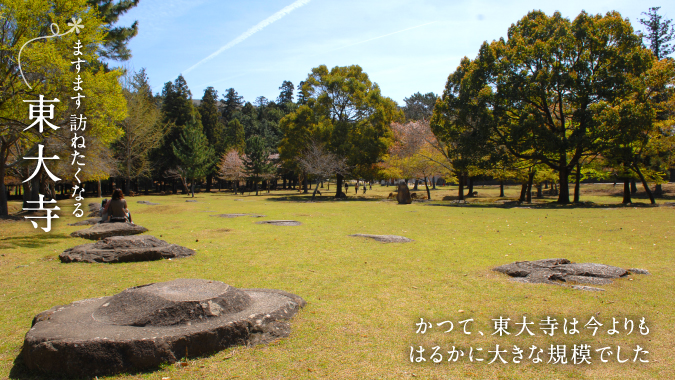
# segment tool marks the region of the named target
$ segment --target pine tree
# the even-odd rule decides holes
[[[171,145],[173,152],[179,163],[178,169],[181,175],[186,179],[191,181],[191,187],[192,197],[194,197],[194,192],[195,180],[206,175],[213,166],[215,154],[213,150],[209,145],[207,139],[195,121],[193,119],[182,132],[177,141],[173,142]]]
[[[246,157],[244,161],[245,169],[249,180],[253,182],[256,192],[258,196],[259,182],[266,179],[269,179],[271,174],[274,173],[275,165],[269,160],[269,152],[262,137],[256,135],[247,140]]]

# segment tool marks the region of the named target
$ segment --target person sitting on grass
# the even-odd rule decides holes
[[[131,217],[130,213],[127,207],[127,204],[121,189],[115,189],[112,195],[112,199],[107,203],[104,210],[110,217],[110,222],[128,222],[133,223]]]

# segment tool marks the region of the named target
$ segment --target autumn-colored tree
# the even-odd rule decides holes
[[[233,190],[235,194],[237,194],[239,182],[246,177],[244,162],[241,157],[239,151],[232,149],[222,156],[218,166],[219,166],[219,170],[218,174],[220,178],[229,181],[233,182]]]
[[[91,70],[92,65],[99,61],[98,49],[104,44],[105,27],[95,10],[88,6],[86,0],[56,0],[47,2],[35,0],[4,0],[0,6],[0,51],[0,87],[4,88],[0,95],[0,216],[8,214],[7,201],[4,180],[8,169],[35,164],[33,159],[28,162],[23,157],[36,155],[39,144],[44,144],[45,139],[58,135],[64,141],[71,114],[84,114],[87,118],[87,135],[98,139],[103,145],[107,145],[122,133],[115,124],[126,116],[125,102],[118,79],[120,71]],[[53,117],[50,122],[61,129],[54,131],[48,127],[41,134],[35,126],[28,128],[34,121],[29,118],[28,106],[25,100],[36,101],[41,95],[47,100],[58,98],[59,102],[54,103]],[[82,92],[85,97],[78,110],[70,99],[75,76],[72,71],[73,47],[80,39],[83,63],[79,75],[84,84]],[[59,25],[61,33],[73,31],[57,38],[33,40],[39,37],[51,36],[50,23]],[[79,25],[79,34],[75,34],[75,25]],[[21,56],[21,73],[19,69],[19,52]],[[72,20],[82,19],[81,25]],[[67,26],[69,22],[74,26]]]

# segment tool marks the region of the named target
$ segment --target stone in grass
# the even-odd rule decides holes
[[[155,203],[143,200],[139,201],[137,201],[138,204],[151,205],[159,205],[159,203]]]
[[[267,221],[255,222],[258,224],[268,224],[280,226],[296,226],[301,225],[301,223],[297,221],[289,220],[271,220]]]
[[[59,255],[59,259],[65,263],[75,262],[106,263],[149,261],[164,259],[182,258],[194,255],[196,251],[174,244],[170,244],[164,241],[148,235],[141,235],[137,236],[120,236],[108,237],[95,243],[84,244],[66,250]]]
[[[405,243],[410,242],[414,240],[401,236],[393,235],[383,235],[361,234],[353,234],[348,236],[357,237],[363,237],[372,239],[380,242],[387,243]]]
[[[180,279],[168,282],[145,285],[128,289],[114,296],[81,300],[40,313],[34,318],[32,327],[26,335],[21,353],[24,362],[30,370],[56,375],[80,376],[89,378],[109,374],[156,369],[161,363],[173,363],[185,356],[202,356],[236,345],[250,345],[269,342],[288,336],[291,332],[289,321],[306,302],[300,297],[280,290],[262,289],[237,289],[221,282],[198,279]]]
[[[650,273],[648,270],[644,269],[635,268],[631,268],[627,270],[632,274],[635,274],[650,275]]]
[[[571,287],[578,290],[589,291],[605,291],[604,289],[600,288],[593,287],[587,286],[582,286],[576,285]]]
[[[519,282],[532,283],[539,283],[558,284],[561,282],[566,282],[583,284],[602,285],[610,284],[613,279],[622,277],[629,274],[625,269],[607,265],[590,263],[573,263],[566,259],[547,259],[541,260],[516,262],[500,266],[493,270],[507,274],[512,277],[518,278]]]
[[[73,232],[70,236],[77,237],[93,240],[99,240],[107,237],[116,236],[122,236],[139,234],[148,231],[146,228],[132,223],[99,223],[89,228]]]
[[[412,200],[409,189],[407,185],[407,184],[402,183],[398,185],[398,191],[396,197],[397,200],[399,204],[411,204]]]
[[[75,223],[69,224],[67,225],[72,226],[93,225],[101,221],[101,218],[91,218],[89,219],[83,220]]]
[[[195,202],[195,203],[199,201],[195,200],[186,200],[186,202]]]

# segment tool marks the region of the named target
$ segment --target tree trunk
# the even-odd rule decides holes
[[[504,196],[504,181],[502,180],[500,180],[500,193],[499,197],[503,198]]]
[[[208,192],[212,191],[211,190],[212,182],[213,178],[213,174],[209,174],[206,178],[206,187],[205,191]]]
[[[539,182],[536,186],[537,192],[537,196],[536,194],[537,199],[539,199],[543,198],[542,184],[540,183]]]
[[[464,200],[464,181],[465,179],[464,175],[460,173],[458,176],[459,189],[458,190],[458,200]]]
[[[559,172],[559,190],[557,203],[562,204],[569,204],[569,193],[568,172],[568,168],[564,165]]]
[[[632,203],[631,198],[630,179],[626,178],[625,180],[624,178],[624,188],[622,204],[630,204]]]
[[[580,195],[579,193],[580,189],[581,166],[581,165],[582,164],[578,163],[577,162],[576,169],[575,183],[574,196],[574,203],[579,203]]]
[[[341,174],[337,174],[336,179],[336,193],[335,198],[339,198],[341,197],[343,182],[343,177]]]
[[[437,179],[434,177],[432,177],[432,181],[433,189],[436,190],[436,185]]]
[[[631,179],[630,182],[631,190],[631,194],[634,195],[636,194],[638,190],[636,185],[636,181],[635,179]]]
[[[194,193],[195,183],[195,179],[192,179],[191,183],[192,197],[193,199],[194,197]]]
[[[532,187],[534,177],[536,173],[536,170],[533,170],[529,173],[528,178],[526,198],[526,203],[531,203]]]
[[[314,189],[312,196],[312,199],[314,199],[316,195],[316,194],[319,190],[319,186],[318,183],[317,184]],[[318,180],[316,181],[318,182]]]
[[[258,181],[255,181],[255,186],[256,196],[260,195],[259,194],[259,186]]]
[[[648,195],[648,196],[652,205],[656,204],[654,197],[650,189],[649,188],[647,183],[645,179],[638,166],[636,164],[634,168],[638,175],[645,190]]]
[[[659,198],[663,196],[662,184],[656,184],[655,187],[654,193],[653,193],[655,197],[659,197]]]
[[[1,191],[0,198],[0,216],[8,216],[8,201],[7,196],[5,191],[5,187],[4,183],[6,170],[4,161],[0,163],[0,193]],[[0,157],[4,159],[5,157],[5,149],[3,144],[3,148],[0,153]]]
[[[102,190],[101,181],[100,178],[97,182],[97,192],[98,198],[102,198]]]
[[[521,186],[521,190],[519,198],[519,202],[525,202],[526,198],[527,188],[527,183],[522,183]]]
[[[427,177],[425,177],[425,184],[426,190],[428,197],[427,199],[429,200],[431,199],[429,185],[428,187]]]
[[[414,186],[412,190],[417,191],[418,189],[418,179],[414,179]]]

